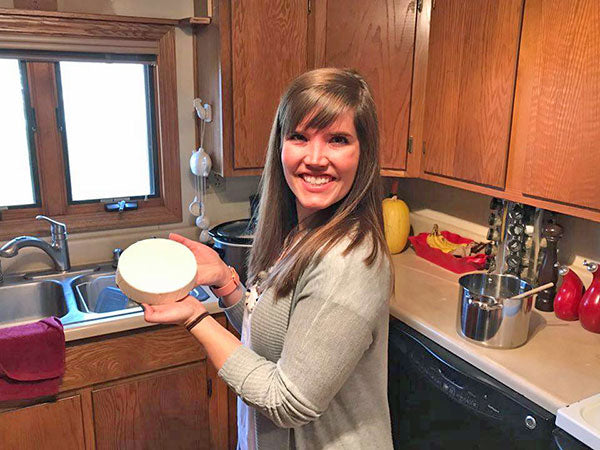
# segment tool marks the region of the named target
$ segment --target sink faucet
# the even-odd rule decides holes
[[[57,270],[63,272],[70,270],[71,267],[67,242],[67,234],[66,225],[42,215],[38,215],[35,220],[44,220],[50,223],[51,235],[51,244],[39,238],[28,236],[21,236],[13,239],[0,248],[0,257],[9,258],[16,256],[21,248],[30,247],[36,247],[42,250],[50,256],[54,263]],[[3,281],[3,276],[0,266],[0,285]]]

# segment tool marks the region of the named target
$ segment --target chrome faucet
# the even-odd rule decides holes
[[[38,215],[35,220],[44,220],[50,223],[51,235],[51,243],[35,237],[27,236],[21,236],[13,239],[0,248],[0,257],[9,258],[16,256],[21,248],[30,247],[36,247],[44,251],[54,262],[56,270],[60,272],[65,272],[71,269],[67,240],[67,232],[66,225],[42,215]],[[0,266],[0,284],[4,281]]]

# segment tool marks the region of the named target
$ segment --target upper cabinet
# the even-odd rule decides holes
[[[593,210],[589,214],[600,214],[599,178],[600,158],[600,38],[600,10],[597,0],[574,1],[552,0],[527,0],[524,14],[515,103],[511,151],[514,161],[511,181],[517,191],[526,197],[560,202]]]
[[[323,42],[315,43],[324,47],[324,56],[321,61],[316,61],[318,65],[353,68],[359,71],[367,81],[371,89],[376,103],[380,127],[381,169],[405,171],[407,167],[407,151],[409,132],[409,118],[411,102],[411,89],[416,19],[416,5],[414,0],[381,0],[365,2],[364,0],[326,0],[326,25]]]
[[[236,0],[231,2],[232,31],[232,76],[233,130],[232,140],[233,160],[233,170],[263,168],[264,161],[271,128],[280,97],[289,82],[307,69],[307,0]]]
[[[597,67],[600,56],[600,41],[597,37],[600,15],[597,0],[375,0],[367,2],[358,0],[215,0],[212,25],[198,29],[196,42],[197,94],[215,106],[215,119],[221,126],[207,126],[207,148],[223,150],[216,153],[215,168],[223,175],[260,175],[277,102],[285,87],[295,76],[312,67],[333,66],[355,68],[365,77],[372,90],[380,122],[382,175],[391,176],[413,176],[564,213],[600,221],[600,185],[596,171],[600,164],[600,80]]]
[[[224,176],[241,175],[256,175],[262,172],[272,124],[280,97],[290,81],[307,69],[308,0],[215,0],[212,25],[198,30],[196,37],[195,53],[197,76],[196,92],[203,100],[212,104],[218,126],[207,126],[206,142],[214,157],[214,168]]]
[[[523,0],[439,0],[434,2],[431,11],[422,149],[423,154],[422,169],[425,173],[501,188],[505,185],[507,159]]]

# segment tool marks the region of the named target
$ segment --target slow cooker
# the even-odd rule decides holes
[[[253,233],[250,229],[250,219],[243,219],[241,220],[231,221],[223,223],[212,228],[209,232],[214,241],[213,247],[219,254],[222,260],[236,270],[240,277],[241,282],[246,283],[247,273],[247,264],[249,255],[253,242]]]

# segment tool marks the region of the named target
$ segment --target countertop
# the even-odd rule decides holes
[[[83,322],[66,325],[64,326],[65,340],[67,342],[93,337],[95,337],[136,329],[154,326],[158,324],[149,323],[144,320],[143,311],[139,308],[135,308],[132,312],[116,316],[96,319]],[[203,302],[209,313],[213,314],[221,312],[221,308],[218,305],[218,300],[208,289],[209,298]]]
[[[529,339],[525,345],[515,349],[492,349],[473,344],[460,337],[456,330],[456,319],[458,312],[458,280],[461,275],[455,274],[416,256],[411,248],[393,257],[395,272],[395,295],[390,304],[390,314],[463,359],[554,414],[562,407],[600,393],[600,334],[594,334],[583,329],[578,321],[568,322],[560,320],[552,313],[541,312],[534,309],[531,318]]]

